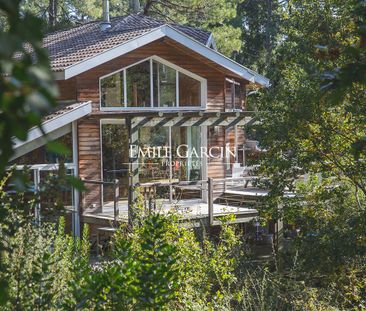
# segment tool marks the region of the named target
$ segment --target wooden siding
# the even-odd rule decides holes
[[[101,180],[101,153],[99,120],[91,117],[83,119],[78,122],[78,141],[79,163],[79,175],[81,179],[92,180]],[[101,187],[98,185],[87,185],[87,189],[82,198],[82,207],[87,210],[94,209],[100,210],[101,206]]]
[[[225,128],[221,126],[212,126],[208,127],[208,135],[207,133],[208,141],[208,148],[220,146],[225,146]],[[225,158],[221,159],[217,159],[213,158],[212,159],[208,159],[208,165],[207,169],[208,177],[215,178],[224,178],[225,176]]]
[[[59,95],[58,100],[71,100],[76,101],[77,97],[76,96],[76,78],[70,78],[72,79],[64,80],[58,80],[57,82],[56,80],[59,91]]]

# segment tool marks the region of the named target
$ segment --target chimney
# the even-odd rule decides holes
[[[140,11],[140,1],[138,0],[129,0],[129,8],[130,12],[135,13],[139,13]]]
[[[103,0],[103,20],[101,24],[101,30],[104,31],[105,31],[112,27],[111,26],[109,12],[109,0]]]

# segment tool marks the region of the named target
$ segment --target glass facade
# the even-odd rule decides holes
[[[139,178],[142,183],[146,182],[169,181],[170,177],[169,154],[170,138],[169,127],[162,127],[158,128],[148,127],[144,127],[139,129],[139,150],[141,151],[139,154]]]
[[[172,127],[172,175],[174,180],[181,181],[187,181],[202,180],[202,173],[201,169],[202,165],[202,159],[200,158],[201,134],[200,127]]]
[[[180,106],[200,106],[201,92],[201,86],[200,82],[182,73],[179,73],[179,100]]]
[[[145,108],[192,107],[200,107],[202,103],[202,81],[196,79],[189,75],[160,62],[152,58],[122,70],[109,76],[100,79],[101,107],[109,107]]]
[[[124,106],[124,89],[123,72],[119,72],[105,78],[101,79],[101,99],[102,107],[120,107]]]
[[[154,61],[153,64],[153,69],[154,101],[154,107],[176,107],[176,70],[173,69],[167,66]]]
[[[127,126],[120,124],[102,124],[102,145],[103,181],[111,181],[117,178],[120,182],[120,198],[127,198],[128,194],[128,183],[129,153],[133,153],[135,157],[138,157],[139,169],[139,179],[140,183],[153,182],[186,181],[202,180],[202,163],[203,159],[200,158],[201,136],[201,129],[199,126],[195,127],[143,127],[139,129],[139,138],[137,146],[133,146],[133,150],[129,150]],[[110,190],[104,190],[104,200],[111,200]]]
[[[146,61],[133,66],[126,69],[126,79],[127,101],[127,107],[151,107],[150,76],[150,61]]]

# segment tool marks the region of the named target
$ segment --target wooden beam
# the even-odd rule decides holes
[[[213,200],[214,202],[213,193],[213,180],[212,178],[208,178],[208,207],[209,223],[211,227],[214,223],[213,206]]]
[[[180,117],[154,117],[150,118],[142,117],[133,117],[131,126],[134,128],[138,128],[142,126],[150,127],[173,126],[221,126],[230,127],[236,125],[245,125],[253,121],[253,117],[241,116],[232,116],[218,115],[220,116],[209,117],[205,116],[201,117],[188,117],[184,116]]]
[[[139,183],[139,171],[138,158],[131,156],[129,151],[129,177],[128,206],[128,221],[131,226],[133,222],[133,210],[132,208],[136,201],[135,185]],[[132,150],[131,149],[131,145],[138,145],[138,128],[132,126],[132,122],[131,118],[127,118],[126,122],[128,130],[129,140],[129,146],[128,151]]]
[[[100,111],[93,114],[93,117],[104,119],[102,118],[124,118],[131,117],[129,118],[138,117],[219,117],[217,116],[236,117],[240,116],[255,117],[256,112],[252,111],[224,112],[207,112],[199,110],[189,111],[184,111],[186,110],[172,112],[171,110],[164,111],[164,110],[160,111],[148,110],[150,111],[143,110],[137,111],[119,110],[114,111]]]

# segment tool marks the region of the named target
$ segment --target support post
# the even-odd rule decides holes
[[[114,226],[116,227],[118,223],[119,211],[118,205],[119,195],[119,180],[117,179],[115,179],[113,183],[114,197]]]
[[[135,188],[139,181],[139,171],[138,158],[138,154],[133,154],[133,149],[138,143],[138,134],[139,126],[133,122],[133,118],[127,118],[126,121],[129,137],[129,148],[128,152],[129,156],[129,182],[128,205],[128,221],[131,226],[133,223],[133,211],[132,207],[136,200]]]
[[[81,212],[80,203],[80,193],[78,189],[74,188],[73,187],[74,199],[74,206],[72,216],[72,227],[73,235],[76,237],[80,237],[80,210]],[[74,168],[73,172],[76,179],[79,175],[78,170],[78,149],[77,128],[77,121],[72,122],[72,136],[73,160]]]
[[[277,255],[282,246],[283,240],[283,221],[281,218],[277,218],[275,221],[274,226],[274,247]],[[278,208],[279,212],[279,214],[282,214],[282,211],[281,211],[283,208],[282,204],[279,204]]]
[[[36,169],[32,172],[34,172],[34,189],[36,194],[37,192],[37,197],[39,194],[39,190],[40,190],[39,186],[40,182],[40,173],[39,169]],[[41,223],[41,206],[40,202],[37,202],[35,208],[35,221],[37,225],[40,225]]]
[[[208,206],[209,222],[210,226],[212,226],[214,222],[213,211],[213,180],[212,178],[208,178]]]

